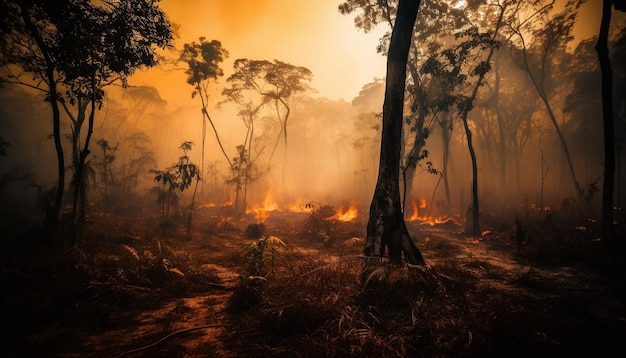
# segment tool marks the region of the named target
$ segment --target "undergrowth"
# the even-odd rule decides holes
[[[478,354],[488,352],[488,337],[497,312],[507,304],[498,293],[479,285],[477,277],[451,260],[432,267],[392,265],[379,259],[350,259],[331,265],[312,260],[298,264],[292,272],[284,271],[258,286],[258,303],[240,311],[231,310],[231,331],[237,334],[225,338],[232,342],[245,343],[245,350],[252,356],[295,356],[308,357],[331,356],[453,356]]]

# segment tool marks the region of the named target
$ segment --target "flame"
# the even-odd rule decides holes
[[[301,213],[305,212],[309,212],[313,211],[311,206],[306,204],[302,204],[302,200],[298,198],[292,203],[285,206],[285,209],[290,211],[291,212]]]
[[[349,207],[349,208],[344,211],[344,207],[340,207],[337,211],[334,217],[335,218],[340,221],[351,221],[355,220],[358,216],[358,210],[356,207],[355,203],[351,203]]]
[[[419,216],[419,209],[423,209],[427,207],[427,203],[425,199],[420,199],[418,204],[414,199],[412,203],[413,212],[411,216],[406,219],[406,221],[417,221],[417,220],[421,221],[425,224],[429,224],[433,226],[438,224],[442,224],[447,222],[450,218],[446,216],[437,217],[427,216]]]
[[[280,210],[277,203],[274,200],[272,191],[267,191],[264,200],[260,207],[255,208],[250,211],[256,212],[256,220],[260,223],[265,221],[269,216],[269,212],[273,211]]]
[[[417,204],[414,200],[412,203],[413,212],[412,214],[408,219],[407,217],[407,221],[414,221],[419,219],[418,212],[419,212]]]

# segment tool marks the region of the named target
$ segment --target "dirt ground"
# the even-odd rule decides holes
[[[575,225],[566,220],[529,218],[523,226],[508,214],[486,216],[483,237],[477,241],[465,235],[458,219],[432,225],[421,221],[408,222],[409,230],[429,265],[420,271],[427,282],[394,308],[375,307],[396,291],[376,292],[370,285],[379,275],[359,276],[365,262],[361,255],[365,218],[350,221],[314,222],[312,213],[275,212],[259,227],[252,216],[239,221],[221,215],[218,209],[205,208],[198,210],[191,239],[186,238],[184,219],[175,220],[169,229],[158,227],[158,217],[121,217],[94,214],[78,249],[67,250],[34,242],[3,247],[1,266],[2,328],[1,357],[47,356],[56,357],[122,357],[157,356],[182,357],[291,356],[404,356],[408,355],[431,356],[618,356],[626,350],[626,290],[623,261],[607,255],[593,224]],[[257,236],[278,238],[286,244],[273,250],[282,259],[260,278],[250,275],[248,259],[242,255],[242,246],[256,241]],[[258,302],[240,309],[228,309],[247,287],[259,291]],[[335,287],[328,275],[347,274]],[[246,286],[245,280],[257,280],[260,284]],[[368,318],[356,311],[368,309]],[[296,317],[293,322],[287,319],[291,311]],[[388,280],[394,269],[386,269]],[[317,317],[304,316],[324,311]],[[412,285],[402,283],[408,292]],[[303,299],[302,291],[311,290]]]

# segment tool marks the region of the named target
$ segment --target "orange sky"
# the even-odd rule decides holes
[[[309,68],[314,74],[312,85],[318,92],[315,96],[351,100],[357,95],[362,86],[377,77],[383,77],[385,70],[385,58],[376,53],[375,49],[384,28],[376,33],[365,34],[354,27],[353,18],[339,14],[337,7],[341,0],[296,1],[292,0],[163,0],[161,4],[171,21],[180,25],[180,38],[176,41],[178,47],[204,36],[209,40],[218,39],[231,55],[222,66],[226,74],[215,87],[221,88],[231,71],[233,62],[239,58],[278,60]],[[156,86],[167,101],[183,104],[191,104],[189,96],[191,89],[182,73],[164,73],[156,68],[133,77],[131,84],[136,85],[144,84]],[[219,98],[212,98],[216,103]]]
[[[352,100],[363,86],[375,77],[383,77],[385,72],[385,59],[374,51],[378,40],[387,27],[380,26],[375,33],[366,34],[354,28],[353,17],[341,15],[336,9],[341,0],[163,0],[161,4],[171,20],[180,25],[180,37],[177,41],[177,46],[196,40],[202,35],[209,40],[218,39],[231,55],[222,66],[227,75],[215,86],[218,94],[224,84],[236,58],[279,60],[309,68],[314,74],[312,85],[318,92],[315,96],[339,99]],[[195,105],[190,97],[190,89],[182,72],[166,73],[158,68],[136,74],[131,81],[131,85],[154,85],[168,102],[183,106]],[[590,0],[581,10],[576,32],[584,37],[590,37],[596,32],[599,25],[601,0]],[[212,100],[218,102],[217,94]]]

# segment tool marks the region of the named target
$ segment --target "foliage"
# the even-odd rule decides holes
[[[267,235],[259,238],[242,246],[241,251],[241,255],[244,259],[243,273],[239,275],[239,280],[235,290],[228,300],[227,309],[232,313],[239,313],[254,307],[260,303],[261,299],[262,286],[268,282],[267,275],[270,273],[275,277],[277,264],[276,260],[282,256],[278,248],[286,246],[285,242],[275,236]],[[269,272],[266,264],[271,268]]]
[[[72,128],[72,164],[75,182],[74,201],[74,216],[76,216],[78,201],[86,202],[86,189],[82,188],[83,170],[89,151],[89,146],[97,102],[101,103],[104,94],[103,87],[119,80],[125,86],[126,80],[137,68],[154,66],[157,62],[156,47],[167,47],[172,38],[171,27],[157,1],[127,0],[112,2],[68,1],[55,2],[36,0],[27,2],[3,0],[0,4],[0,11],[5,15],[0,31],[0,81],[27,86],[44,94],[52,109],[53,136],[57,157],[58,174],[55,201],[46,218],[46,225],[56,226],[65,188],[65,161],[61,139],[59,105],[63,108],[70,119]],[[91,111],[88,117],[88,127],[84,142],[81,144],[81,130],[86,118],[87,105],[91,103]]]
[[[99,202],[105,210],[128,210],[133,208],[133,199],[137,199],[141,176],[145,174],[149,167],[156,164],[154,153],[149,148],[150,140],[145,133],[138,131],[124,138],[113,146],[104,138],[98,139],[97,144],[101,151],[101,154],[94,154],[94,166],[99,170],[96,176],[100,198]]]
[[[259,276],[264,277],[269,273],[275,273],[276,263],[277,258],[281,257],[281,253],[276,249],[279,247],[285,247],[286,245],[281,239],[275,236],[267,235],[269,236],[263,236],[256,240],[244,245],[242,248],[242,256],[245,258],[246,262],[245,268],[246,276],[251,277]],[[268,272],[266,265],[269,265],[270,271]]]
[[[225,181],[228,186],[234,187],[235,191],[235,207],[241,207],[245,213],[246,206],[246,197],[243,198],[243,205],[239,206],[240,200],[240,193],[247,189],[248,184],[252,183],[262,177],[263,173],[252,160],[249,153],[243,145],[239,145],[236,147],[238,155],[232,159],[230,170],[230,176],[226,177]]]
[[[249,129],[253,128],[253,119],[262,106],[274,104],[278,120],[281,124],[277,137],[267,164],[271,164],[274,153],[282,135],[286,154],[287,148],[287,133],[288,121],[291,110],[290,99],[298,93],[304,92],[310,89],[309,83],[313,76],[310,70],[301,66],[297,66],[278,60],[272,62],[264,60],[236,59],[234,63],[234,72],[226,81],[231,85],[222,92],[229,102],[233,102],[239,106],[239,114],[244,118],[244,122]],[[253,133],[249,131],[247,136],[248,146],[250,152]],[[255,96],[260,98],[259,103],[254,100]],[[279,113],[282,106],[284,113]]]
[[[336,211],[333,206],[315,204],[312,208],[311,212],[304,223],[302,229],[301,234],[310,239],[322,242],[327,248],[333,245],[339,233],[339,220],[335,217]]]
[[[223,71],[220,67],[220,63],[224,61],[228,56],[228,51],[222,47],[221,42],[217,40],[207,41],[205,37],[200,37],[198,42],[193,41],[192,43],[186,44],[180,54],[179,59],[188,65],[188,69],[185,70],[188,84],[195,86],[195,91],[191,94],[194,96],[201,93],[204,89],[200,87],[202,83],[211,79],[215,80],[219,77],[223,76]]]
[[[174,201],[176,196],[175,191],[182,192],[189,188],[194,180],[200,181],[200,172],[199,168],[195,163],[191,162],[187,153],[191,150],[193,142],[183,142],[179,147],[183,153],[177,162],[165,170],[152,169],[148,172],[154,174],[154,181],[161,185],[157,191],[159,195],[157,199],[161,207],[161,225],[167,226],[170,208],[170,206]]]
[[[446,356],[472,352],[484,352],[493,313],[506,308],[499,297],[494,297],[487,287],[477,287],[477,278],[464,268],[450,264],[428,268],[412,266],[390,266],[379,259],[369,259],[374,268],[367,284],[360,283],[362,260],[353,260],[324,266],[319,270],[320,262],[306,261],[295,267],[294,273],[283,273],[279,280],[272,280],[258,287],[258,303],[241,316],[236,312],[231,313],[239,339],[248,342],[247,351],[253,355],[267,355],[280,348],[284,355],[296,354],[307,357],[336,355],[347,356],[405,356],[409,355]],[[472,300],[484,296],[488,303]],[[299,349],[302,345],[309,347],[305,353]]]
[[[179,60],[185,62],[188,67],[185,71],[187,75],[187,83],[193,86],[192,98],[199,96],[202,107],[202,127],[201,168],[204,175],[204,164],[206,133],[206,123],[205,118],[210,123],[219,146],[226,160],[231,164],[228,156],[222,144],[216,128],[207,110],[209,93],[208,90],[211,79],[215,80],[219,77],[223,76],[223,71],[219,66],[224,59],[228,57],[228,53],[226,49],[222,48],[221,42],[214,40],[210,42],[204,37],[200,37],[198,42],[193,42],[185,45],[179,56]]]

